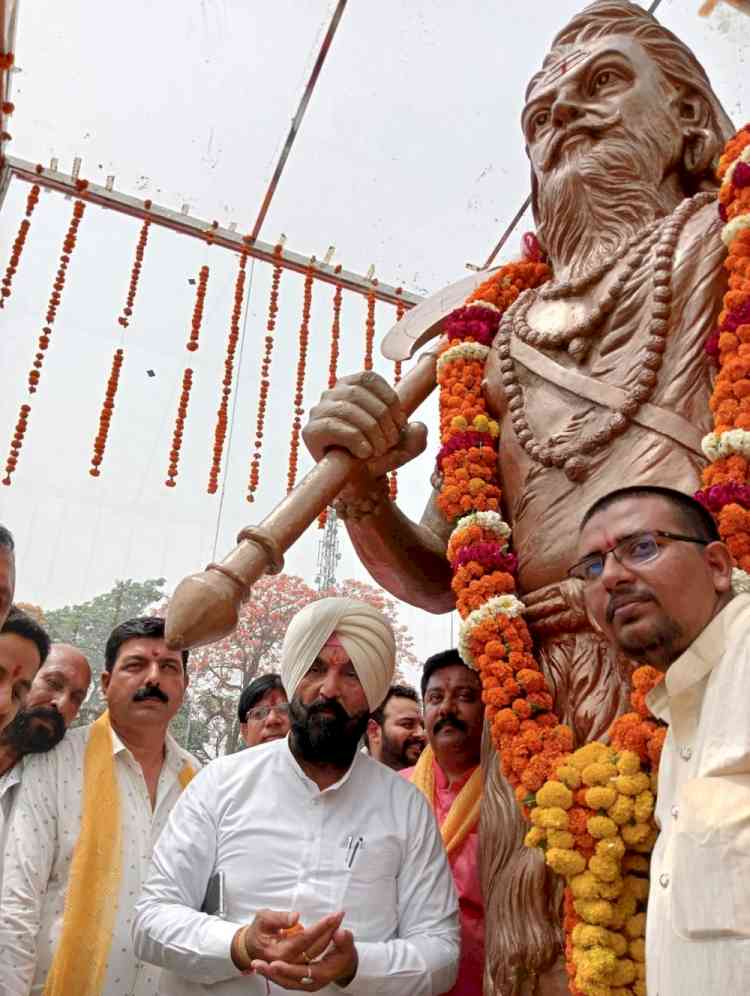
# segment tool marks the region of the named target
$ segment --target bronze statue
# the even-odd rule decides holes
[[[553,281],[520,297],[503,318],[486,370],[485,395],[491,413],[502,422],[500,460],[505,508],[519,562],[518,576],[540,662],[555,685],[557,713],[574,728],[579,743],[602,736],[627,700],[629,666],[590,628],[576,584],[567,580],[580,511],[619,484],[652,483],[696,491],[704,462],[699,440],[710,428],[710,371],[703,347],[718,313],[725,284],[712,167],[733,129],[694,54],[642,8],[625,0],[602,0],[589,6],[560,32],[528,88],[521,121],[531,166],[532,198],[537,234],[552,267]],[[338,499],[356,552],[376,580],[396,596],[431,612],[451,611],[450,570],[444,555],[448,529],[432,498],[419,525],[410,521],[385,497],[381,475],[417,455],[426,446],[426,429],[418,424],[407,425],[395,394],[378,375],[363,373],[344,378],[314,407],[303,437],[316,460],[330,447],[346,448],[363,462]],[[499,994],[568,992],[560,961],[559,896],[536,853],[521,848],[523,830],[516,804],[488,741],[484,759],[486,779],[481,831],[487,950],[486,991]],[[388,335],[386,354],[401,359],[439,330],[441,321],[486,273],[442,292],[414,310]]]

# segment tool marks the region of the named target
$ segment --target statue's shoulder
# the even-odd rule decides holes
[[[718,213],[717,201],[713,200],[701,206],[690,218],[683,228],[676,248],[675,271],[681,271],[682,279],[693,280],[721,272],[723,278],[723,265],[726,258],[726,248],[720,235],[723,225]]]

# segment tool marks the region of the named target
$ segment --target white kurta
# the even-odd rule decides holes
[[[8,833],[12,808],[21,781],[22,763],[18,762],[0,776],[0,895],[2,890],[3,872],[3,859]]]
[[[230,957],[230,945],[237,928],[251,922],[257,910],[299,911],[301,923],[307,927],[325,915],[345,909],[344,927],[352,931],[359,956],[357,976],[346,990],[330,984],[321,993],[353,992],[360,996],[432,996],[449,990],[455,979],[459,953],[458,904],[442,841],[433,814],[422,794],[391,770],[359,752],[345,776],[323,792],[301,770],[284,739],[214,761],[192,782],[175,808],[154,852],[152,871],[136,909],[134,940],[138,957],[164,967],[160,992],[169,996],[209,993],[213,996],[266,996],[266,981],[258,976],[241,977]],[[200,913],[209,878],[218,870],[225,874],[227,920]],[[361,841],[355,857],[351,860],[352,842]],[[284,992],[271,983],[272,994]]]
[[[91,727],[69,730],[59,745],[49,753],[26,758],[22,783],[16,797],[6,846],[0,916],[0,996],[25,996],[42,992],[60,934],[69,870],[80,827],[85,749]],[[182,789],[177,776],[187,761],[196,769],[199,764],[168,736],[165,761],[159,778],[156,806],[152,808],[142,769],[114,732],[112,736],[116,773],[121,795],[122,833],[122,880],[103,996],[157,996],[159,971],[135,959],[130,938],[133,909],[149,866],[152,849]]]
[[[670,724],[660,764],[656,817],[661,830],[653,853],[647,923],[647,989],[650,996],[745,996],[750,992],[750,595],[737,595],[705,629],[684,654],[669,667],[665,681],[648,696],[653,713]]]

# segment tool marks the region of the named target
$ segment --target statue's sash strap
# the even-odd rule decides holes
[[[627,392],[610,384],[585,375],[575,370],[561,366],[548,356],[514,336],[511,340],[511,356],[534,374],[551,383],[580,397],[610,410],[617,410],[627,400]],[[701,432],[681,415],[649,403],[644,403],[631,418],[633,422],[669,438],[702,458]]]

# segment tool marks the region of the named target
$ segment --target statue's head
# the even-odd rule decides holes
[[[598,0],[572,19],[556,37],[542,67],[528,85],[522,123],[532,170],[532,202],[541,237],[554,259],[567,260],[577,252],[605,254],[654,217],[669,213],[682,198],[714,184],[712,172],[723,145],[734,130],[693,52],[643,8],[626,0]]]

